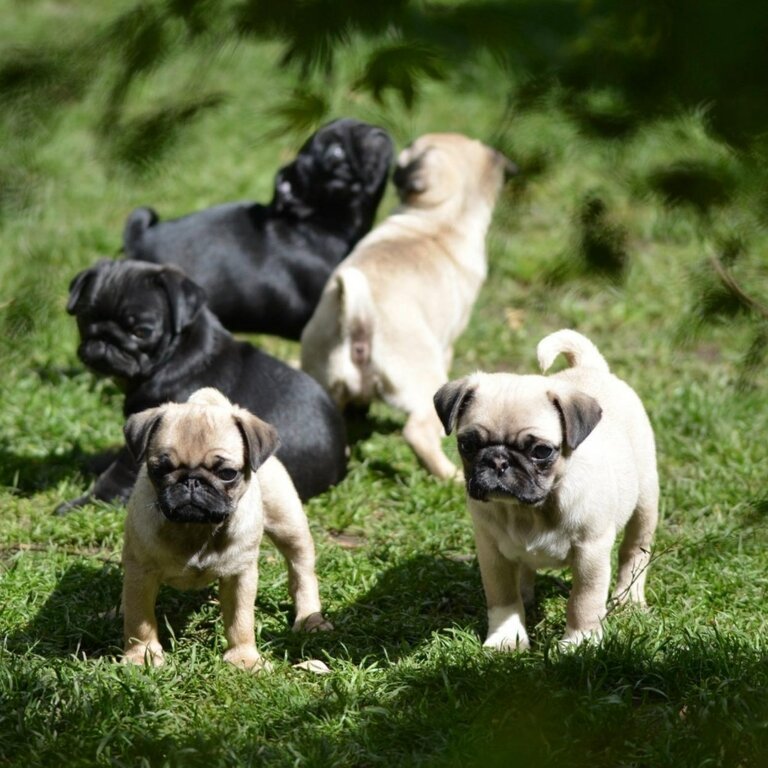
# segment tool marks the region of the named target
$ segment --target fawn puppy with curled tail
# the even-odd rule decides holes
[[[322,616],[315,567],[315,551],[306,516],[289,475],[274,454],[278,444],[277,430],[245,409],[234,405],[216,389],[204,388],[195,392],[185,403],[169,403],[131,415],[125,425],[126,442],[142,467],[128,503],[122,558],[123,568],[124,660],[129,663],[159,665],[165,662],[155,615],[155,603],[161,583],[182,589],[198,589],[217,579],[227,645],[223,659],[241,668],[256,670],[264,665],[255,644],[254,605],[257,591],[259,546],[265,530],[285,559],[289,570],[289,587],[295,606],[294,631],[330,630],[333,626]]]
[[[455,431],[465,474],[467,495],[488,611],[487,647],[505,651],[525,650],[529,647],[524,604],[532,602],[534,576],[536,569],[570,567],[573,581],[567,605],[565,644],[601,637],[611,579],[611,552],[617,535],[622,531],[617,581],[611,597],[618,603],[645,604],[644,587],[658,515],[659,490],[653,429],[638,395],[610,371],[607,362],[588,338],[567,328],[545,337],[537,346],[539,364],[544,373],[561,353],[571,366],[551,376],[477,373],[444,385],[434,396],[435,408],[448,433]]]
[[[466,326],[474,303],[487,273],[485,238],[505,175],[517,170],[506,157],[482,143],[459,134],[442,133],[422,135],[399,155],[394,179],[402,205],[359,243],[352,253],[332,274],[314,313],[301,335],[301,367],[319,381],[342,409],[348,404],[365,405],[378,398],[408,414],[403,435],[429,472],[443,479],[455,476],[458,470],[441,449],[443,430],[432,405],[432,393],[447,380],[454,342]]]

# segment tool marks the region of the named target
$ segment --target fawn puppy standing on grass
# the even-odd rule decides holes
[[[128,504],[122,560],[123,569],[124,659],[130,663],[160,665],[164,660],[155,614],[155,602],[161,583],[184,589],[202,588],[217,578],[227,644],[224,660],[246,669],[260,669],[264,664],[254,642],[254,607],[258,578],[258,556],[266,518],[270,520],[268,534],[285,558],[289,569],[289,588],[295,604],[294,630],[324,630],[333,628],[322,615],[315,571],[314,546],[302,505],[286,470],[273,454],[279,441],[274,428],[244,409],[234,406],[217,389],[205,388],[194,393],[186,403],[169,403],[130,416],[125,427],[126,440],[141,469]]]
[[[447,432],[456,431],[458,447],[464,466],[469,509],[474,527],[478,558],[488,609],[487,647],[508,651],[528,649],[524,604],[533,600],[533,580],[536,569],[570,567],[574,578],[568,603],[564,643],[575,643],[601,636],[611,578],[611,552],[617,534],[624,529],[614,600],[645,605],[644,586],[658,514],[659,494],[654,434],[638,394],[609,371],[608,364],[589,339],[571,330],[561,330],[542,339],[537,349],[541,371],[547,371],[561,352],[571,367],[551,376],[477,373],[444,385],[435,395],[435,407]]]
[[[453,343],[465,328],[487,271],[485,240],[492,213],[506,174],[517,171],[507,158],[480,142],[458,134],[426,134],[400,153],[394,177],[402,205],[359,243],[353,252],[331,275],[316,310],[301,335],[302,368],[325,386],[341,409],[350,403],[366,405],[378,398],[408,414],[403,435],[427,469],[436,476],[449,479],[458,471],[441,449],[442,428],[432,405],[432,393],[448,379]]]

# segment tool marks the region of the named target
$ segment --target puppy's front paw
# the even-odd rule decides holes
[[[87,505],[91,502],[92,498],[90,492],[69,501],[65,501],[58,504],[53,510],[53,514],[57,516],[63,516],[75,510]]]
[[[151,643],[149,644],[134,644],[127,647],[122,658],[122,663],[145,666],[159,667],[164,664],[164,655],[163,650],[159,643]]]
[[[515,606],[496,606],[488,609],[488,634],[484,643],[484,647],[503,652],[521,652],[529,649],[530,644],[521,613]]]
[[[600,642],[602,638],[602,629],[598,628],[593,630],[579,630],[573,629],[567,630],[565,634],[559,642],[560,650],[567,650],[587,642],[596,644]]]
[[[530,649],[530,643],[526,633],[513,635],[507,635],[497,632],[488,637],[482,647],[501,652],[510,653],[522,652]]]
[[[254,646],[239,646],[228,649],[224,654],[224,661],[242,669],[254,672],[265,671],[270,671],[271,667],[261,656]]]
[[[297,619],[293,626],[292,631],[296,632],[300,631],[309,632],[332,631],[334,628],[333,624],[329,621],[319,612],[315,612],[302,619]]]

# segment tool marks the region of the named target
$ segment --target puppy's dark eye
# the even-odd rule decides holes
[[[151,475],[160,476],[170,473],[175,470],[175,468],[169,457],[165,455],[160,455],[160,456],[150,459],[148,463],[148,469]]]
[[[550,459],[554,456],[555,450],[552,446],[544,443],[536,443],[530,450],[530,457],[537,461],[545,461]]]
[[[466,435],[458,435],[457,444],[459,452],[464,455],[473,455],[478,449],[478,444],[476,436],[472,434]]]
[[[153,332],[153,327],[151,326],[142,324],[135,327],[131,330],[132,335],[139,339],[144,340],[149,339]]]
[[[228,483],[233,481],[239,476],[239,472],[233,468],[224,467],[219,469],[215,471],[216,476],[223,482]]]

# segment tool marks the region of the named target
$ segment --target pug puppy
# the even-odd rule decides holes
[[[297,339],[312,313],[331,271],[369,230],[383,194],[393,157],[393,141],[383,129],[346,117],[322,126],[301,148],[296,159],[276,174],[273,200],[267,205],[250,202],[224,204],[162,223],[153,208],[138,208],[129,215],[124,230],[124,250],[126,257],[165,265],[177,265],[206,292],[210,308],[229,330],[266,333]]]
[[[524,604],[532,600],[535,569],[571,567],[573,578],[567,609],[564,643],[578,643],[589,637],[600,638],[611,578],[611,551],[618,531],[624,530],[613,600],[645,605],[644,587],[658,515],[659,491],[653,430],[638,395],[625,383],[611,373],[605,359],[587,338],[567,328],[547,336],[536,348],[543,373],[562,352],[570,367],[551,376],[476,373],[442,386],[435,395],[435,408],[447,432],[456,431],[458,448],[464,466],[468,504],[474,526],[478,560],[488,608],[487,647],[505,651],[528,649]]]
[[[448,379],[453,343],[465,327],[487,271],[485,241],[494,206],[506,175],[517,170],[503,155],[480,142],[458,134],[425,134],[400,154],[394,177],[402,205],[358,244],[352,254],[334,271],[301,338],[301,367],[321,383],[342,410],[347,404],[366,405],[377,397],[408,414],[403,435],[428,470],[442,479],[454,476],[458,470],[441,449],[442,428],[431,404],[434,391]]]
[[[196,389],[209,386],[219,389],[234,402],[274,425],[282,437],[278,454],[303,500],[317,495],[343,478],[346,466],[346,436],[343,420],[331,399],[314,380],[247,343],[235,340],[207,307],[203,290],[176,268],[131,261],[102,261],[78,274],[71,283],[67,311],[76,317],[80,334],[79,357],[94,372],[112,377],[125,393],[123,409],[125,417],[169,401],[183,402]],[[124,447],[109,467],[99,476],[91,492],[58,507],[59,514],[95,499],[126,501],[139,471],[130,452]]]
[[[126,441],[141,469],[128,504],[122,558],[124,573],[122,601],[124,620],[124,660],[131,663],[158,666],[165,660],[158,636],[155,602],[161,583],[181,589],[199,589],[217,579],[227,644],[224,660],[246,669],[258,669],[264,664],[254,642],[254,609],[258,577],[258,557],[266,516],[273,521],[271,536],[288,563],[289,585],[297,612],[292,630],[329,630],[333,627],[322,615],[316,575],[314,545],[300,500],[286,471],[274,454],[278,444],[277,430],[246,410],[232,405],[217,389],[205,388],[194,393],[186,403],[169,403],[131,415],[125,425]]]

